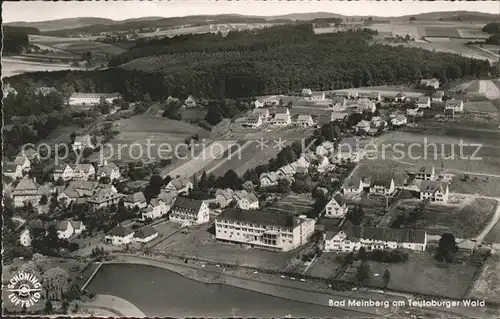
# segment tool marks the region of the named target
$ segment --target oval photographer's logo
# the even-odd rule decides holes
[[[10,293],[8,296],[9,300],[16,306],[23,307],[28,307],[32,306],[36,303],[41,299],[41,284],[38,278],[32,274],[24,272],[20,272],[13,276],[10,280],[6,290]]]

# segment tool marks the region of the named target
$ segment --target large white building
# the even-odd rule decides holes
[[[423,180],[420,185],[420,200],[427,200],[431,202],[447,203],[449,195],[449,187],[447,183],[439,181],[435,181]]]
[[[325,209],[325,217],[334,218],[339,218],[343,217],[347,214],[348,208],[346,202],[344,198],[340,193],[336,193],[328,203],[326,204]]]
[[[400,248],[418,251],[425,251],[427,243],[427,235],[425,231],[419,230],[399,229],[368,227],[355,227],[348,221],[337,231],[327,231],[325,234],[324,251],[329,252],[335,251],[338,252],[351,252],[356,251],[363,247],[368,250],[372,250],[377,249],[381,250],[388,249],[396,249]]]
[[[100,103],[101,99],[104,99],[107,103],[112,104],[115,99],[121,98],[121,95],[118,93],[77,93],[72,94],[69,99],[68,104],[73,106],[74,105],[95,105]]]
[[[418,98],[417,103],[418,108],[430,108],[431,104],[431,98],[427,96],[422,96]]]
[[[34,180],[26,178],[22,178],[14,189],[12,193],[12,197],[14,201],[14,207],[23,207],[26,203],[30,203],[34,206],[37,206],[43,194],[39,191],[39,187]]]
[[[207,223],[209,220],[209,215],[210,211],[208,206],[206,202],[201,200],[190,199],[182,197],[178,197],[172,207],[169,216],[169,220],[182,224],[190,225]]]
[[[235,208],[229,208],[220,214],[216,219],[215,225],[216,237],[219,241],[248,245],[252,247],[267,248],[275,250],[286,251],[292,250],[308,242],[309,238],[315,232],[315,220],[301,216],[297,217],[289,214],[277,213],[259,210],[251,211],[242,210]]]
[[[463,100],[457,100],[451,99],[453,100],[447,100],[445,105],[445,109],[448,110],[452,110],[455,112],[463,112],[464,104],[463,105]]]

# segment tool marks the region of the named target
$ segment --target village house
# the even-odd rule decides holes
[[[386,122],[380,117],[378,116],[374,116],[371,121],[371,126],[377,128],[384,127],[386,126]]]
[[[264,100],[264,106],[270,107],[279,104],[279,100],[273,97],[271,97]]]
[[[307,97],[313,96],[312,95],[313,93],[311,89],[309,89],[305,88],[307,89],[302,89],[302,96]]]
[[[358,98],[363,99],[367,99],[375,101],[377,101],[377,102],[381,100],[381,96],[380,92],[359,92],[358,94]]]
[[[142,244],[147,243],[153,240],[158,237],[158,233],[153,227],[149,226],[146,226],[136,231],[133,236],[133,241]]]
[[[40,200],[42,195],[39,191],[39,187],[33,179],[27,178],[22,178],[14,189],[12,193],[12,197],[14,201],[14,207],[23,207],[26,203],[30,203],[34,206],[38,206]]]
[[[123,196],[122,194],[116,192],[109,188],[98,188],[95,194],[91,197],[86,200],[91,205],[93,209],[98,209],[110,206],[110,205],[117,204]]]
[[[436,181],[423,180],[420,185],[420,199],[424,201],[436,202],[443,203],[447,203],[449,195],[449,187],[447,183]]]
[[[191,95],[189,95],[184,102],[184,105],[189,108],[196,107],[197,103],[196,99]]]
[[[372,181],[370,185],[369,191],[370,197],[371,195],[382,196],[391,196],[395,191],[395,186],[394,179],[392,178],[388,178],[386,179],[376,179]]]
[[[325,98],[325,93],[323,92],[319,92],[317,93],[313,93],[310,97],[311,100],[324,100]]]
[[[119,93],[77,93],[72,94],[69,99],[68,103],[70,106],[79,105],[93,105],[100,104],[102,98],[108,103],[112,104],[114,100],[119,99],[122,97]]]
[[[35,89],[34,92],[37,95],[47,96],[48,95],[51,93],[57,93],[57,90],[53,87],[49,87],[43,86],[45,87],[40,87]]]
[[[26,148],[28,149],[23,148],[17,156],[25,157],[29,160],[31,161],[40,159],[40,156],[38,152],[32,148]]]
[[[411,108],[407,109],[407,114],[408,116],[421,117],[423,116],[423,111],[417,107],[418,108]]]
[[[343,191],[344,195],[350,195],[348,196],[356,195],[360,195],[363,191],[363,186],[361,180],[357,178],[349,178],[344,181],[343,187]]]
[[[14,163],[5,163],[3,166],[3,175],[10,177],[13,180],[15,180],[23,177],[23,173],[22,166]]]
[[[243,190],[242,191],[238,191],[234,192],[233,198],[236,202],[239,208],[242,209],[246,210],[257,209],[259,208],[259,203],[258,199],[256,195],[252,193],[248,193],[247,191]]]
[[[178,194],[179,195],[183,194],[187,194],[192,190],[193,186],[192,182],[186,177],[179,177],[179,178],[171,180],[163,189],[167,192],[174,192]]]
[[[434,180],[436,172],[435,171],[435,167],[432,165],[426,165],[419,167],[415,172],[415,179],[418,180]]]
[[[74,164],[76,165],[72,165],[72,167],[74,174],[73,179],[83,181],[87,181],[95,178],[95,174],[96,172],[94,166],[91,164]]]
[[[278,109],[277,107],[272,123],[274,125],[283,126],[290,125],[291,123],[291,118],[290,113],[288,108],[279,107]]]
[[[330,120],[331,122],[336,121],[344,121],[349,115],[348,113],[344,112],[332,112],[330,116]]]
[[[314,122],[311,116],[312,115],[299,115],[297,119],[297,125],[304,127],[310,127],[314,125]]]
[[[32,241],[30,229],[26,228],[22,230],[19,237],[20,244],[24,247],[30,247]]]
[[[74,178],[74,171],[70,164],[59,164],[54,167],[53,174],[53,180],[56,181],[60,179],[64,181],[66,181],[70,180]]]
[[[392,119],[391,118],[391,122],[393,126],[403,126],[407,124],[407,120],[406,116],[402,115],[399,115]]]
[[[228,188],[226,189],[217,189],[215,196],[216,202],[219,206],[219,207],[223,208],[230,204],[233,200],[234,191],[232,189]]]
[[[278,185],[278,177],[276,173],[274,172],[269,172],[265,173],[262,173],[259,178],[260,186],[264,188],[267,187]]]
[[[336,193],[326,205],[325,210],[325,217],[334,218],[340,218],[344,217],[347,213],[348,209],[346,202],[344,198],[341,193]]]
[[[89,134],[85,134],[87,135],[80,136],[76,136],[73,145],[73,149],[81,151],[82,150],[86,148],[90,148],[93,149],[97,146],[93,143],[92,138]]]
[[[137,207],[140,209],[147,207],[147,203],[144,195],[142,191],[140,191],[133,194],[131,194],[124,198],[124,206],[130,209]]]
[[[420,96],[417,101],[417,104],[418,108],[430,108],[431,106],[431,101],[430,97],[426,96]]]
[[[82,233],[86,228],[84,224],[81,221],[66,220],[59,222],[59,223],[57,227],[57,234],[59,239],[68,239],[74,235],[78,235]]]
[[[423,86],[427,87],[431,87],[435,89],[438,89],[440,85],[440,83],[438,79],[434,78],[430,79],[423,79],[420,81],[420,85]]]
[[[369,227],[355,227],[348,221],[337,231],[328,231],[325,233],[324,252],[343,252],[345,253],[357,251],[362,247],[369,251],[377,249],[381,250],[390,249],[405,249],[417,251],[425,251],[427,243],[427,235],[425,231],[419,230],[383,228]]]
[[[287,177],[292,177],[296,174],[296,170],[295,169],[291,164],[288,164],[284,166],[278,169],[278,170],[276,173],[278,177],[278,179],[281,179]]]
[[[263,122],[261,116],[257,114],[252,114],[248,116],[246,122],[244,123],[244,127],[245,126],[253,128],[256,128],[261,126]]]
[[[459,100],[451,99],[452,100],[447,100],[445,106],[445,110],[452,110],[455,112],[463,112],[463,106],[464,108],[463,100]]]
[[[407,97],[404,92],[403,93],[402,91],[397,94],[396,95],[394,99],[397,103],[398,102],[404,103],[407,99]]]
[[[450,119],[454,119],[455,117],[455,110],[453,109],[444,109],[443,114],[444,119],[446,120]]]
[[[29,171],[31,167],[31,163],[29,159],[27,157],[18,155],[19,156],[16,156],[13,162],[15,164],[20,166],[22,171],[24,172],[28,172]]]
[[[167,212],[168,210],[169,212],[171,208],[175,201],[177,197],[177,194],[174,192],[166,192],[162,191],[157,197],[157,199],[162,201],[165,204]]]
[[[333,97],[331,106],[333,110],[338,112],[347,110],[346,109],[346,98],[344,97]]]
[[[374,113],[376,110],[376,106],[375,102],[365,98],[358,100],[356,106],[356,112],[361,113],[367,112],[372,113]]]
[[[254,115],[258,115],[264,120],[268,119],[270,116],[269,109],[267,108],[264,108],[260,109],[254,109],[253,112]]]
[[[315,231],[315,220],[308,218],[304,215],[298,217],[292,215],[258,210],[250,211],[233,208],[229,208],[216,217],[215,225],[216,239],[220,241],[247,245],[251,247],[265,248],[282,251],[289,251],[294,249],[307,243],[310,237]]]
[[[370,127],[370,122],[363,120],[362,120],[355,126],[356,132],[358,132],[367,133],[369,130],[371,126]]]
[[[77,201],[80,197],[74,186],[70,185],[67,185],[69,186],[65,188],[64,186],[58,186],[56,187],[57,191],[57,199],[59,203],[68,205],[73,202],[77,202]]]
[[[330,166],[334,166],[329,164],[331,163],[330,162],[327,156],[320,156],[315,162],[316,167],[319,173],[320,172],[325,172]]]
[[[316,147],[315,154],[319,156],[327,156],[331,154],[334,150],[334,145],[333,143],[329,141],[326,141]]]
[[[156,198],[152,198],[154,199],[151,199],[149,204],[146,209],[146,210],[141,213],[141,220],[151,219],[154,220],[160,218],[168,213],[168,211],[167,207],[164,202],[160,199]]]
[[[338,92],[334,92],[334,96],[339,97],[343,97],[347,99],[352,98],[350,97],[356,98],[358,97],[358,93],[356,92],[340,91],[336,91]]]
[[[261,108],[265,105],[264,104],[263,102],[259,100],[255,100],[254,103],[254,108]]]
[[[105,159],[103,165],[98,166],[97,174],[95,179],[108,178],[112,181],[119,180],[121,176],[119,167],[113,162],[108,163]]]
[[[439,103],[443,102],[443,98],[445,94],[444,91],[437,91],[433,93],[432,98],[432,102],[436,102]]]
[[[169,217],[170,220],[177,223],[190,225],[197,224],[203,224],[209,222],[209,208],[205,201],[185,198],[183,197],[178,197],[175,202],[171,209]]]
[[[105,236],[104,241],[113,245],[118,246],[130,244],[134,242],[134,235],[135,231],[129,226],[126,227],[121,225],[117,225]]]

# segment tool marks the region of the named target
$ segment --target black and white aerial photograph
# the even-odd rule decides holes
[[[2,2],[2,91],[2,317],[209,318],[400,318],[405,319],[500,318],[500,1],[356,1],[203,0],[125,1],[36,1]]]

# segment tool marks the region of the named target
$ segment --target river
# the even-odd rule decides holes
[[[143,265],[123,264],[103,265],[87,288],[88,291],[98,294],[108,294],[123,298],[134,304],[148,316],[195,317],[283,317],[289,315],[293,317],[358,317],[363,314],[345,310],[284,299],[230,286],[215,284],[206,284],[192,280],[170,271],[155,267]]]

